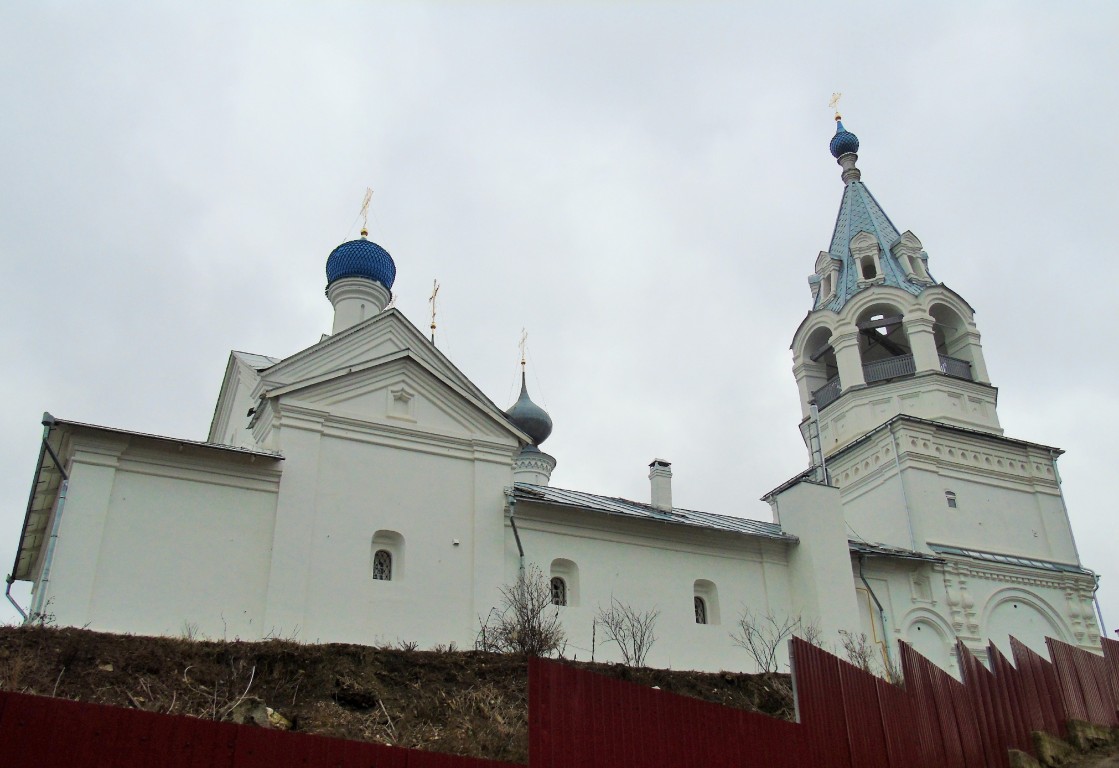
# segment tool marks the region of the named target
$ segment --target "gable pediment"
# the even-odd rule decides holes
[[[841,261],[841,259],[826,251],[820,251],[814,265],[814,269],[817,274],[823,274]]]
[[[364,322],[331,336],[324,337],[322,341],[279,362],[265,372],[257,389],[258,394],[317,377],[344,372],[400,352],[407,352],[417,360],[421,361],[438,376],[496,410],[501,410],[433,345],[398,309],[388,309]]]
[[[268,391],[265,396],[279,400],[281,411],[284,403],[292,403],[322,411],[345,420],[387,425],[437,435],[498,440],[514,445],[528,439],[487,401],[481,401],[417,357],[410,349],[396,351],[359,365],[313,377]]]

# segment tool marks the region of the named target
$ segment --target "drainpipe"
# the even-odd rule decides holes
[[[887,660],[890,666],[894,668],[895,664],[891,650],[892,644],[888,635],[886,614],[884,608],[880,602],[866,578],[864,574],[864,569],[865,555],[859,554],[859,577],[867,589],[878,609],[883,635]]]
[[[49,454],[62,478],[62,482],[56,507],[42,573],[40,577],[30,611],[30,616],[35,617],[42,609],[49,580],[53,557],[67,494],[69,477],[59,458],[49,443],[49,437],[52,427],[56,425],[56,420],[49,412],[44,412],[42,422],[44,429],[42,441],[42,450]],[[42,461],[42,452],[40,458],[40,468]],[[34,498],[34,486],[31,493]]]
[[[1100,578],[1099,574],[1093,574],[1095,585],[1093,589],[1093,601],[1096,609],[1097,617],[1099,624],[1100,635],[1106,638],[1107,632],[1098,597],[1098,591],[1100,584]]]
[[[35,616],[43,610],[45,598],[50,579],[50,573],[61,520],[64,509],[68,486],[68,478],[62,484],[58,500],[44,563],[43,571],[36,589],[36,596],[32,604],[31,617]]]
[[[10,594],[10,593],[14,580],[11,573],[6,576],[7,587],[5,592],[5,596],[21,616],[23,621],[26,622],[28,617],[27,614]]]
[[[827,471],[827,467],[820,429],[819,409],[816,403],[812,402],[810,408],[810,417],[815,426],[816,438],[815,436],[816,447],[819,451],[820,455],[820,465],[824,485],[830,485],[830,482]]]
[[[525,555],[515,520],[515,507],[516,503],[513,489],[507,487],[505,491],[509,513],[509,518],[519,553],[519,566],[521,577],[525,572]]]
[[[916,552],[918,549],[913,527],[910,505],[900,465],[898,445],[894,428],[894,423],[890,423],[890,432],[895,460],[895,465],[898,477],[906,514],[907,525],[911,543],[911,549]]]

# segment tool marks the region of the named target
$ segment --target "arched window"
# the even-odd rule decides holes
[[[954,491],[949,490],[945,492],[945,497],[948,508],[952,508],[953,509],[957,508],[957,497]]]
[[[552,603],[556,605],[578,607],[580,603],[579,570],[577,564],[571,560],[564,558],[557,558],[552,561],[549,572]]]
[[[388,550],[380,549],[374,553],[372,574],[374,580],[390,581],[392,578],[392,555]]]
[[[693,589],[693,598],[696,624],[715,625],[720,624],[718,591],[714,582],[706,579],[699,579],[694,582]]]
[[[405,543],[404,538],[399,532],[381,529],[377,531],[371,540],[369,568],[374,581],[401,581],[405,576]]]
[[[873,254],[865,254],[860,257],[859,263],[861,275],[864,280],[872,280],[878,276],[876,261]]]
[[[869,232],[863,231],[856,235],[850,242],[850,250],[859,277],[858,284],[862,286],[872,283],[882,283],[883,275],[879,254],[880,248],[877,238]]]
[[[552,578],[550,582],[552,603],[558,606],[567,606],[567,587],[563,578],[557,576]]]

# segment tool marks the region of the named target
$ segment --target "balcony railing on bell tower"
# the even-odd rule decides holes
[[[896,379],[914,376],[916,372],[913,355],[894,356],[862,365],[865,383],[871,385]],[[944,355],[939,355],[940,373],[952,377],[972,381],[973,377],[970,362]],[[822,410],[840,398],[842,391],[841,383],[838,375],[831,378],[821,387],[813,392],[812,395],[818,409]]]

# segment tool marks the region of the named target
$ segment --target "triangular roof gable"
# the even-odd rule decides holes
[[[282,360],[263,373],[263,389],[272,389],[335,371],[341,371],[403,349],[413,350],[416,358],[422,360],[449,381],[499,412],[499,408],[451,362],[398,309],[392,308],[339,333],[325,337],[319,342]]]
[[[264,396],[295,401],[363,421],[393,423],[426,432],[513,438],[520,442],[529,442],[529,437],[516,428],[488,401],[482,401],[447,378],[411,349],[402,349],[350,367],[321,374],[267,391]]]
[[[260,372],[278,361],[274,358],[233,350],[230,354],[206,441],[214,443],[225,443],[223,437],[228,431],[230,422],[239,416],[233,410],[238,392],[245,388],[250,392],[255,388],[260,379]]]
[[[345,373],[394,353],[408,350],[413,359],[424,364],[430,372],[471,401],[521,440],[528,443],[529,437],[509,424],[502,410],[464,374],[418,329],[398,309],[390,308],[363,322],[331,336],[324,337],[321,341],[280,361],[263,372],[255,394],[259,396],[266,391],[273,392],[300,382],[309,383],[322,377]]]

